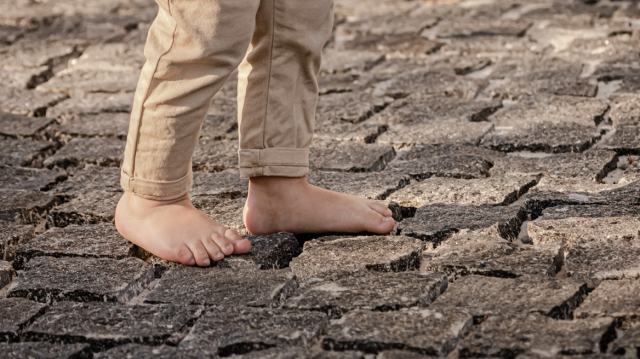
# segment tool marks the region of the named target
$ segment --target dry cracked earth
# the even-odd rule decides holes
[[[387,236],[337,234],[249,236],[254,248],[250,254],[229,257],[210,268],[188,268],[159,260],[121,238],[113,226],[114,207],[120,195],[119,172],[135,85],[144,59],[142,51],[147,30],[157,11],[151,0],[1,0],[0,5],[0,299],[0,358],[354,358],[493,357],[522,359],[564,356],[574,358],[638,357],[640,345],[640,5],[636,1],[514,0],[336,0],[335,32],[325,49],[309,181],[320,186],[388,203],[399,225]],[[191,194],[196,206],[215,219],[248,236],[240,218],[248,182],[238,179],[235,83],[233,77],[213,100],[194,158],[195,184]]]

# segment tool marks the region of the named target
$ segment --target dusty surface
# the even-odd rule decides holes
[[[121,193],[119,174],[136,83],[145,59],[143,50],[148,30],[159,9],[153,0],[21,0],[0,2],[0,286],[0,356],[11,358],[347,358],[501,357],[516,358],[637,356],[640,345],[640,101],[640,3],[629,0],[335,0],[335,28],[323,54],[309,181],[321,187],[383,202],[391,207],[398,225],[389,235],[375,236],[368,233],[252,236],[253,252],[228,258],[208,268],[185,268],[159,259],[121,238],[113,226],[114,210]],[[190,194],[196,207],[223,224],[249,236],[241,217],[248,183],[238,177],[237,77],[234,73],[211,102],[193,159],[194,185]]]

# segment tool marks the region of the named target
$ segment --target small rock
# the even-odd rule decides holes
[[[44,313],[48,307],[47,305],[38,303],[22,298],[8,298],[0,300],[0,313],[3,320],[0,326],[0,342],[15,342],[19,341],[20,331],[27,326]]]

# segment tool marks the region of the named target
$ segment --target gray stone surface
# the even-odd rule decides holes
[[[322,171],[315,171],[306,176],[309,183],[323,188],[342,193],[346,193],[357,196],[373,200],[381,200],[385,199],[391,194],[409,184],[410,180],[409,176],[401,173],[388,173],[383,176],[377,173],[349,173]]]
[[[463,179],[441,178],[430,178],[420,182],[411,184],[397,191],[389,197],[389,201],[395,202],[404,207],[418,207],[435,203],[444,204],[477,205],[508,205],[513,203],[531,188],[537,184],[537,179],[533,177],[523,177],[521,178],[488,178],[467,180]]]
[[[101,113],[97,114],[83,114],[67,119],[63,117],[59,125],[50,126],[47,130],[53,137],[65,143],[73,138],[80,137],[110,137],[125,140],[128,133],[130,118],[130,113]]]
[[[315,348],[310,349],[298,347],[278,347],[264,350],[256,351],[241,355],[233,355],[228,358],[237,359],[365,359],[364,353],[355,351],[339,352],[334,352],[326,351],[313,347]]]
[[[619,320],[618,326],[626,328],[638,322],[639,306],[640,281],[633,279],[622,279],[620,280],[606,280],[602,281],[575,312],[577,318],[607,317]]]
[[[24,343],[0,344],[0,352],[2,352],[4,358],[9,359],[29,358],[30,359],[77,359],[92,358],[91,350],[89,345],[81,343],[69,344],[54,344],[43,342],[22,342]]]
[[[71,225],[65,228],[52,228],[17,249],[13,266],[18,270],[31,259],[42,256],[61,258],[66,257],[81,257],[123,259],[137,254],[138,248],[120,235],[112,223],[102,223],[94,225]]]
[[[11,265],[8,261],[0,260],[0,288],[2,288],[6,286],[12,282],[14,273]]]
[[[20,138],[28,137],[32,137],[53,122],[53,119],[44,117],[29,117],[7,113],[0,113],[0,123],[1,127],[0,132],[1,135]]]
[[[238,128],[237,117],[235,114],[231,115],[217,115],[209,114],[205,117],[201,131],[200,137],[204,139],[215,140],[221,140],[225,139],[229,140],[238,139]],[[224,111],[224,108],[217,108],[217,111]]]
[[[579,154],[561,154],[539,158],[527,158],[519,156],[508,156],[499,161],[497,161],[491,169],[492,176],[499,176],[510,175],[523,176],[542,175],[558,178],[566,178],[590,180],[599,183],[607,176],[607,174],[616,168],[618,161],[618,157],[616,153],[611,151],[590,151]]]
[[[394,126],[379,136],[376,143],[385,144],[390,144],[397,148],[407,147],[418,144],[443,145],[452,144],[461,145],[477,145],[485,135],[489,134],[494,128],[493,124],[486,122],[465,122],[454,119],[452,120],[443,120],[428,124],[419,124],[407,126]]]
[[[54,152],[55,146],[53,143],[45,141],[38,141],[19,139],[0,139],[0,165],[32,167],[42,167],[43,159]]]
[[[154,278],[152,266],[137,258],[127,258],[120,260],[108,258],[82,258],[78,257],[60,258],[43,256],[34,258],[25,264],[18,276],[18,282],[12,285],[7,293],[7,297],[23,297],[39,302],[48,303],[62,301],[74,301],[87,302],[91,301],[110,302],[127,302],[140,293]]]
[[[522,223],[526,218],[526,214],[523,208],[518,206],[500,206],[482,205],[478,206],[451,204],[434,204],[432,205],[424,205],[417,209],[414,217],[406,219],[399,223],[398,228],[399,234],[420,239],[431,243],[436,246],[453,234],[463,229],[468,229],[472,230],[490,228],[494,228],[501,237],[511,241],[517,237]]]
[[[77,69],[71,68],[66,69],[58,73],[48,81],[38,86],[37,90],[45,92],[53,92],[73,96],[86,93],[104,93],[127,92],[135,91],[140,72],[137,68],[123,68],[118,71],[107,71],[100,69],[89,69],[81,68]]]
[[[587,126],[574,123],[559,124],[555,124],[548,122],[542,122],[513,127],[496,128],[496,131],[488,134],[482,139],[480,145],[492,149],[505,152],[524,151],[552,153],[582,152],[588,149],[602,137],[593,126]]]
[[[133,93],[90,93],[88,94],[78,95],[63,101],[54,106],[47,109],[46,116],[56,118],[70,118],[82,114],[97,114],[103,112],[123,112],[127,113],[131,111],[133,100]]]
[[[54,208],[50,212],[47,220],[50,225],[58,227],[65,227],[72,224],[95,224],[103,222],[114,222],[115,210],[122,193],[99,190],[95,191],[81,194],[70,201]]]
[[[310,152],[309,165],[312,170],[338,171],[349,172],[375,172],[380,171],[385,168],[386,164],[395,157],[395,150],[390,146],[357,143],[348,141],[332,141],[316,139],[311,143]]]
[[[87,164],[83,168],[78,170],[64,182],[60,183],[55,187],[54,192],[58,195],[68,197],[76,197],[82,194],[89,194],[96,191],[102,191],[115,193],[122,192],[120,181],[121,172],[119,168],[115,167],[104,167],[95,165]]]
[[[528,236],[532,239],[534,244],[556,242],[560,241],[564,242],[567,249],[573,248],[579,245],[591,242],[602,243],[619,241],[622,244],[640,243],[640,219],[633,217],[606,217],[604,218],[570,218],[554,220],[537,220],[528,223],[527,228]]]
[[[38,91],[34,91],[13,87],[4,86],[0,88],[0,110],[6,112],[20,115],[35,116],[33,115],[43,116],[49,107],[53,106],[67,98],[66,95],[58,93],[46,93]]]
[[[564,264],[564,247],[562,243],[552,243],[534,246],[512,243],[493,237],[471,234],[464,234],[460,233],[447,240],[433,252],[425,252],[430,257],[423,265],[423,269],[447,273],[451,281],[466,275],[481,275],[505,278],[513,278],[528,274],[532,275],[555,276]]]
[[[198,304],[220,306],[230,306],[239,305],[257,307],[278,307],[284,300],[297,286],[297,281],[292,273],[286,270],[240,271],[235,269],[203,268],[195,268],[183,267],[173,269],[164,274],[154,289],[146,296],[145,302],[152,303]]]
[[[229,169],[221,172],[213,173],[195,172],[193,178],[193,185],[189,193],[192,196],[207,196],[233,199],[247,196],[249,183],[248,179],[244,179],[240,178],[240,172],[236,169]]]
[[[44,169],[39,169],[16,167],[0,165],[0,183],[2,188],[9,189],[36,190],[35,191],[51,189],[55,184],[62,181],[68,177],[64,172]]]
[[[545,220],[553,220],[566,219],[574,217],[588,218],[619,217],[636,217],[640,216],[640,207],[634,206],[602,205],[566,205],[547,208],[542,211],[542,216],[538,219]]]
[[[0,342],[15,342],[19,341],[19,337],[23,328],[31,324],[34,320],[45,312],[48,306],[44,304],[38,303],[22,298],[8,298],[0,300],[0,312],[3,319],[2,323],[0,325]]]
[[[354,72],[358,73],[366,71],[385,60],[385,56],[379,52],[371,51],[349,50],[337,50],[329,48],[325,48],[322,53],[323,58],[320,74],[328,74]]]
[[[332,270],[352,272],[365,269],[383,272],[397,272],[414,270],[418,268],[422,251],[422,244],[418,239],[401,236],[379,236],[367,237],[361,237],[337,239],[329,242],[311,241],[305,242],[303,253],[291,261],[290,266],[293,272],[300,281],[305,281],[310,278]]]
[[[544,353],[549,356],[554,356],[560,354],[594,354],[606,349],[607,343],[615,336],[614,321],[606,318],[584,320],[566,320],[560,321],[541,315],[531,315],[516,317],[506,317],[498,315],[490,317],[468,336],[460,341],[458,348],[460,358],[491,357],[509,357],[523,352]]]
[[[234,230],[241,235],[248,235],[249,233],[243,221],[242,213],[246,201],[245,197],[236,198],[232,199],[220,198],[212,196],[195,196],[191,199],[193,204],[196,208],[209,216],[216,222],[224,224],[226,227]]]
[[[218,172],[227,169],[236,169],[238,166],[238,140],[217,140],[201,139],[194,152],[193,159],[193,171],[214,172]]]
[[[124,153],[125,141],[109,138],[75,138],[70,141],[53,155],[44,161],[44,166],[51,168],[55,166],[66,168],[72,166],[77,166],[87,164],[94,164],[102,166],[120,167]]]
[[[240,269],[243,268],[254,268],[262,270],[267,269],[281,269],[287,267],[290,261],[299,254],[301,250],[297,239],[293,234],[284,232],[268,235],[248,235],[243,237],[250,241],[252,246],[251,252],[245,254],[228,256],[216,263],[219,267],[223,268],[227,267]]]
[[[5,221],[21,223],[35,223],[43,218],[50,209],[59,202],[59,199],[53,195],[45,192],[10,189],[0,189],[0,220]]]
[[[426,307],[446,289],[448,282],[446,277],[443,273],[420,272],[385,273],[366,271],[351,273],[335,273],[321,274],[319,278],[311,278],[286,300],[284,308],[318,311],[326,312],[331,318],[339,318],[347,312],[357,309],[365,309],[375,311],[386,311],[412,307]]]
[[[180,344],[178,348],[189,349],[217,349],[220,356],[229,356],[233,354],[240,354],[276,346],[309,346],[320,336],[328,321],[326,315],[322,313],[301,311],[290,311],[279,309],[273,309],[238,307],[213,307],[204,314],[195,324],[190,332]]]
[[[118,359],[122,358],[155,359],[196,359],[200,358],[213,359],[218,358],[215,350],[182,350],[179,348],[166,345],[158,346],[153,346],[137,344],[125,344],[110,349],[103,352],[95,353],[93,358],[98,359]]]
[[[383,350],[400,349],[435,356],[445,356],[454,349],[459,338],[466,333],[473,323],[472,316],[462,311],[456,310],[442,311],[430,309],[411,308],[399,311],[385,312],[372,312],[364,310],[356,310],[348,313],[338,320],[334,321],[327,329],[327,334],[322,341],[322,345],[325,350],[358,350],[370,353],[376,353]]]
[[[362,92],[352,92],[348,93],[344,93],[328,94],[319,98],[316,113],[316,121],[323,122],[330,122],[334,123],[343,121],[353,123],[358,123],[370,118],[374,114],[385,108],[394,99],[382,97],[373,97],[370,93]]]
[[[33,226],[0,220],[0,260],[13,261],[15,257],[15,252],[16,248],[28,242],[35,237],[35,232]]]
[[[611,352],[617,355],[622,355],[625,357],[632,357],[637,354],[638,349],[640,349],[640,326],[637,325],[626,330],[623,335],[611,345]]]
[[[400,74],[391,79],[379,83],[375,85],[374,95],[384,95],[396,98],[403,97],[412,93],[420,93],[428,95],[433,95],[458,98],[463,99],[470,99],[474,97],[478,89],[478,85],[470,80],[445,73],[420,69]]]
[[[88,343],[93,351],[101,351],[116,346],[134,342],[147,345],[160,345],[171,335],[190,325],[202,315],[203,308],[199,306],[160,305],[156,306],[140,305],[131,305],[119,303],[84,303],[60,302],[50,308],[47,312],[28,327],[23,330],[23,335],[27,341],[47,341],[55,343],[68,343],[83,342]]]
[[[450,285],[446,292],[439,297],[431,304],[430,308],[443,311],[450,310],[464,310],[477,317],[505,314],[511,315],[518,314],[536,313],[558,319],[572,319],[573,312],[587,295],[587,286],[567,278],[561,279],[552,278],[536,275],[529,275],[516,278],[500,278],[484,276],[471,275],[462,278]]]
[[[640,126],[630,126],[617,126],[613,135],[605,140],[600,146],[601,148],[613,150],[620,154],[627,154],[640,155]]]
[[[387,167],[387,171],[404,173],[409,175],[413,178],[420,180],[431,177],[446,177],[466,179],[471,179],[488,177],[492,163],[480,153],[474,153],[475,147],[467,146],[456,147],[444,146],[439,147],[426,145],[422,145],[405,152],[400,152],[398,158]]]

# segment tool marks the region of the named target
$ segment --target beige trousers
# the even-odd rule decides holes
[[[316,79],[320,66],[321,51],[331,33],[333,18],[333,0],[158,0],[159,12],[150,29],[144,52],[147,60],[142,70],[135,96],[120,183],[124,189],[142,197],[163,200],[174,199],[187,193],[192,184],[191,158],[198,140],[203,120],[214,96],[235,69],[239,69],[238,90],[238,115],[240,138],[239,161],[241,177],[272,176],[301,177],[308,173],[309,146],[313,135],[318,88]]]

